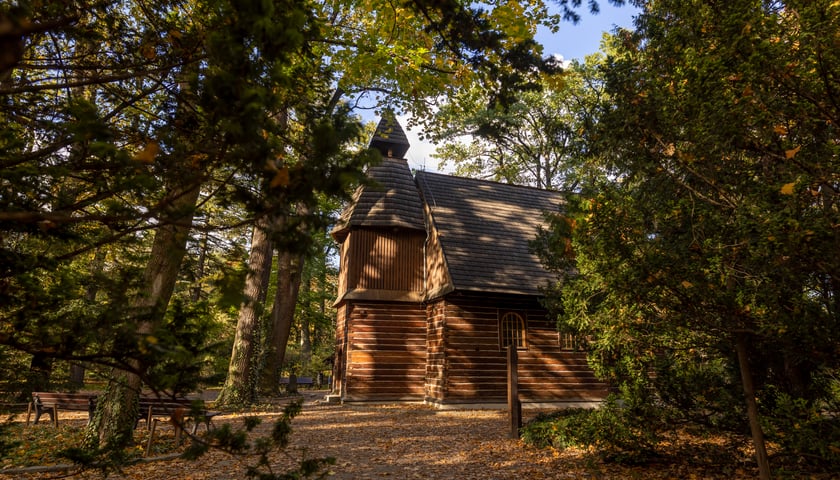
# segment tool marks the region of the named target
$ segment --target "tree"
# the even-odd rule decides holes
[[[602,374],[628,387],[641,385],[652,401],[674,407],[672,413],[693,422],[740,428],[750,425],[762,479],[771,477],[763,439],[765,432],[793,453],[835,462],[833,421],[812,413],[836,400],[831,390],[838,367],[837,257],[833,253],[838,237],[837,78],[839,56],[826,42],[840,31],[840,10],[826,2],[665,2],[648,3],[635,32],[618,32],[617,49],[605,68],[606,90],[613,104],[600,117],[594,150],[599,168],[590,171],[580,198],[572,202],[568,218],[557,218],[543,245],[551,245],[547,263],[576,273],[557,288],[563,310],[560,327],[587,336],[592,360]],[[818,446],[790,427],[799,421],[824,437]]]
[[[18,25],[37,25],[22,30],[24,61],[16,62],[2,85],[3,115],[12,128],[4,132],[2,161],[7,174],[3,187],[3,228],[10,234],[3,243],[5,294],[2,342],[17,349],[51,358],[96,360],[149,382],[150,355],[168,355],[168,348],[152,347],[174,286],[196,209],[210,202],[243,204],[253,212],[261,205],[249,185],[264,184],[282,201],[270,206],[276,210],[316,195],[324,189],[341,189],[359,171],[362,157],[344,156],[341,163],[327,161],[337,143],[329,140],[312,150],[310,168],[285,162],[283,154],[298,147],[285,141],[289,133],[275,115],[310,86],[299,59],[317,23],[302,5],[255,2],[164,2],[149,10],[143,3],[104,1],[68,5],[63,2],[35,6],[25,1],[6,13]],[[124,260],[129,242],[137,242],[138,251],[151,246],[146,230],[156,230],[154,248],[127,265],[126,272],[113,271],[95,309],[74,308],[76,325],[59,319],[68,317],[63,298],[82,298],[78,269],[71,263],[93,249],[115,244],[121,250],[118,260]],[[333,124],[315,121],[307,132],[328,140]],[[125,416],[92,423],[92,430],[103,424],[134,425]],[[75,97],[78,84],[90,85],[90,100]],[[131,395],[138,395],[140,382],[131,379]],[[103,415],[112,417],[105,409],[120,402],[102,401]],[[360,128],[346,122],[340,127],[351,133]],[[49,272],[47,282],[37,282],[45,271]],[[154,264],[166,258],[162,271]],[[172,241],[162,241],[170,229]],[[106,445],[108,434],[97,435]],[[266,32],[265,20],[275,29]],[[148,305],[150,312],[134,311]]]
[[[257,399],[257,366],[255,362],[260,343],[259,338],[261,313],[266,297],[266,292],[270,276],[272,260],[272,248],[268,232],[271,219],[263,217],[254,225],[251,240],[251,248],[248,258],[248,270],[244,290],[244,298],[240,307],[228,370],[225,382],[216,400],[217,405],[232,405],[249,404]]]
[[[321,17],[331,19],[325,28],[323,40],[329,48],[324,53],[325,58],[339,76],[339,86],[346,95],[358,103],[373,96],[373,107],[408,112],[417,121],[430,118],[439,97],[451,95],[478,82],[486,88],[492,101],[507,103],[514,92],[527,88],[533,88],[540,72],[555,71],[557,67],[552,60],[542,58],[542,47],[532,39],[538,25],[555,28],[559,18],[550,14],[545,4],[539,1],[524,5],[518,2],[480,6],[457,1],[431,2],[419,0],[398,4],[374,0],[322,4],[318,6]]]
[[[453,165],[457,175],[481,178],[546,189],[561,189],[573,191],[577,188],[576,174],[580,169],[580,159],[586,155],[586,133],[592,130],[601,87],[599,79],[593,71],[603,59],[603,55],[597,54],[587,58],[585,65],[574,61],[562,73],[543,76],[537,91],[524,91],[516,95],[514,103],[505,107],[491,104],[484,88],[477,86],[450,99],[436,114],[436,126],[428,135],[439,145],[435,156],[440,159],[440,166]]]

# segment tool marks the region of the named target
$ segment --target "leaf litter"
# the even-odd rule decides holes
[[[684,455],[669,456],[663,461],[645,465],[626,465],[602,462],[590,452],[580,449],[539,449],[508,437],[508,420],[506,412],[497,410],[437,410],[429,406],[413,404],[367,405],[340,405],[320,403],[314,393],[308,393],[302,414],[294,419],[292,440],[288,450],[273,453],[271,469],[276,473],[287,471],[302,459],[332,457],[337,461],[330,468],[327,478],[338,480],[393,479],[441,479],[486,480],[531,479],[654,479],[688,478],[710,480],[720,479],[755,478],[757,471],[748,457],[749,452],[733,452],[724,464],[717,458],[711,463]],[[253,464],[255,457],[234,457],[222,452],[212,451],[194,462],[178,459],[145,463],[127,467],[121,474],[111,474],[110,479],[144,479],[177,478],[185,480],[223,480],[244,477],[247,466]],[[244,416],[258,415],[263,422],[254,432],[256,436],[269,434],[278,409],[221,416],[214,423],[242,424]],[[89,479],[103,478],[99,472],[85,472],[69,476],[52,472],[14,476],[23,479],[72,478]],[[706,441],[711,439],[687,438],[679,448]],[[173,448],[164,431],[161,445]],[[526,420],[537,413],[525,410]],[[52,429],[52,425],[38,425],[39,429]]]

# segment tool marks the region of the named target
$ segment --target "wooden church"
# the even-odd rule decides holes
[[[553,279],[529,248],[547,212],[557,212],[564,200],[561,193],[427,172],[412,173],[404,157],[409,147],[405,134],[392,115],[382,118],[370,146],[382,152],[383,161],[367,171],[372,183],[359,188],[331,234],[340,245],[340,268],[337,307],[336,349],[332,396],[346,402],[423,401],[441,406],[502,404],[506,398],[506,346],[515,344],[518,350],[520,399],[525,403],[586,403],[603,399],[607,392],[606,385],[598,381],[587,366],[584,352],[577,351],[573,341],[559,334],[540,302],[540,287]]]

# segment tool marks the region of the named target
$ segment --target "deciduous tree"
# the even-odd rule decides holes
[[[838,189],[837,95],[840,58],[830,44],[840,31],[840,9],[830,2],[693,2],[659,1],[647,4],[634,32],[618,32],[618,48],[604,69],[613,106],[600,118],[597,147],[599,167],[585,184],[581,199],[572,202],[572,216],[555,221],[551,264],[577,272],[561,285],[562,327],[588,336],[593,360],[603,374],[619,383],[645,385],[660,404],[675,406],[674,413],[695,422],[751,428],[762,479],[771,477],[762,437],[767,434],[801,457],[837,461],[830,444],[837,441],[830,419],[813,414],[834,400],[840,327],[837,304]],[[788,428],[795,423],[824,432],[821,447]]]

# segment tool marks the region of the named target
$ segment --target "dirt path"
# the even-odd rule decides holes
[[[330,469],[329,478],[339,480],[392,479],[491,479],[666,478],[732,478],[732,474],[719,476],[713,472],[693,472],[680,465],[659,465],[653,468],[634,468],[599,464],[577,452],[534,449],[517,440],[507,439],[507,413],[493,410],[441,411],[418,405],[341,406],[318,403],[316,396],[309,394],[302,414],[293,421],[292,445],[284,455],[278,455],[273,460],[278,473],[304,455],[310,458],[334,457],[337,462]],[[109,478],[135,479],[222,480],[244,478],[245,466],[239,460],[215,451],[195,462],[172,460],[137,465]],[[264,421],[261,434],[267,433],[275,414],[260,414]],[[220,417],[215,423],[239,423],[241,416]],[[92,474],[86,474],[75,478],[102,478]]]

